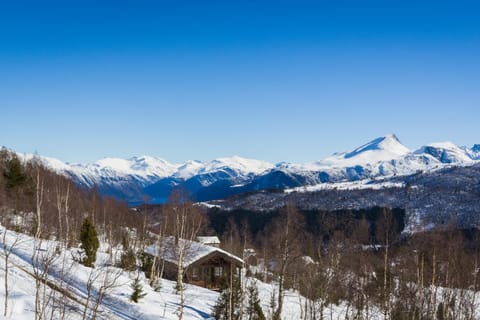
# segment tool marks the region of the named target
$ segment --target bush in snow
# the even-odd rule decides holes
[[[134,271],[137,269],[136,258],[135,254],[133,250],[133,249],[128,248],[125,252],[122,253],[120,260],[119,267],[120,267],[127,271]]]

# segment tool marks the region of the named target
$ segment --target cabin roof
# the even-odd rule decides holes
[[[205,244],[219,244],[221,243],[218,237],[216,236],[199,236],[195,239],[199,242]]]
[[[182,239],[178,239],[179,243],[177,244],[174,237],[170,236],[168,237],[164,237],[155,244],[147,247],[144,251],[148,254],[159,257],[159,258],[174,264],[177,264],[178,260],[178,248],[179,244],[184,250],[187,253],[184,259],[184,268],[210,255],[217,254],[223,256],[228,260],[230,260],[239,265],[243,264],[243,260],[236,256],[222,249],[204,244],[199,242]]]

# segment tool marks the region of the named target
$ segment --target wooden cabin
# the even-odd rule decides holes
[[[206,245],[208,245],[216,247],[220,247],[221,242],[217,236],[198,236],[197,238],[196,236],[196,241]]]
[[[159,262],[158,267],[164,266],[163,277],[172,281],[177,279],[178,265],[178,253],[180,248],[186,252],[183,261],[184,272],[183,277],[185,282],[214,290],[221,290],[227,286],[231,274],[235,277],[240,277],[243,264],[243,260],[236,256],[220,248],[204,244],[199,242],[180,239],[176,239],[173,237],[165,237],[158,243],[145,249],[146,254],[157,256]]]

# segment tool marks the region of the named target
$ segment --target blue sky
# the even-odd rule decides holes
[[[91,162],[106,156],[125,157],[148,154],[176,163],[190,159],[209,160],[223,156],[239,155],[275,162],[283,161],[300,162],[320,159],[334,152],[350,149],[386,133],[396,133],[407,147],[416,148],[425,143],[448,140],[467,147],[479,142],[480,95],[480,6],[473,1],[214,1],[2,1],[0,5],[0,144],[21,152],[34,152],[72,162]]]

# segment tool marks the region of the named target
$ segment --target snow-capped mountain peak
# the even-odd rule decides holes
[[[134,157],[130,159],[131,163],[130,168],[136,171],[142,171],[153,175],[165,177],[170,175],[177,170],[178,165],[174,165],[170,163],[163,159],[154,157],[146,156],[142,156],[140,157]]]
[[[173,175],[175,178],[186,179],[187,179],[197,174],[203,168],[204,164],[203,162],[196,160],[190,160],[186,162],[177,167],[177,169]]]
[[[259,160],[243,158],[238,156],[228,157],[218,158],[209,162],[189,161],[178,167],[177,171],[174,174],[175,177],[186,179],[190,178],[196,175],[212,173],[223,170],[232,170],[241,175],[259,174],[274,167],[273,165],[267,162]]]
[[[273,164],[264,161],[252,159],[245,158],[237,156],[230,157],[218,158],[212,161],[205,166],[205,172],[214,171],[218,169],[227,167],[238,171],[245,174],[253,173],[254,174],[258,174],[263,172],[274,167]]]
[[[219,158],[205,162],[193,160],[180,164],[172,164],[160,158],[145,156],[133,157],[129,159],[105,158],[91,164],[68,164],[55,159],[43,157],[43,162],[57,172],[73,178],[80,185],[88,187],[97,186],[101,193],[114,196],[135,203],[141,203],[146,195],[157,202],[165,201],[174,187],[182,188],[191,193],[192,197],[200,201],[218,199],[242,192],[266,189],[280,189],[311,185],[328,182],[333,183],[407,175],[426,170],[436,170],[453,165],[465,165],[477,163],[480,159],[480,144],[470,148],[457,146],[451,142],[435,143],[424,146],[412,153],[393,133],[375,139],[359,147],[346,152],[338,153],[319,161],[300,164],[281,162],[275,165],[268,162],[236,156]]]
[[[144,177],[150,176],[165,177],[170,175],[175,172],[177,167],[162,159],[148,156],[141,156],[139,157],[133,157],[129,159],[111,158],[106,158],[99,160],[93,164],[87,165],[86,167],[93,171],[109,172],[118,175],[136,175]]]
[[[376,139],[375,139],[364,145],[344,155],[344,158],[349,159],[347,158],[352,158],[366,152],[373,151],[382,151],[401,156],[406,154],[410,152],[408,148],[404,146],[394,134],[390,134]]]
[[[433,143],[423,146],[419,149],[414,152],[414,154],[426,154],[436,159],[442,163],[446,164],[455,163],[464,163],[471,162],[472,159],[465,150],[459,147],[452,142],[446,141],[448,142],[443,142]]]
[[[344,167],[360,165],[373,164],[383,161],[387,161],[399,158],[408,154],[410,150],[402,144],[394,134],[390,134],[385,136],[377,138],[357,148],[352,151],[334,154],[334,155],[318,162],[318,164],[326,166],[337,166]]]

